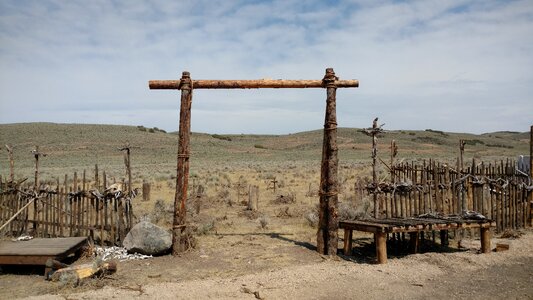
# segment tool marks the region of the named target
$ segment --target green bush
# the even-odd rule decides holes
[[[212,137],[216,139],[224,140],[228,141],[232,141],[232,139],[230,137],[216,134],[213,134]]]
[[[475,146],[477,144],[482,144],[480,145],[486,144],[482,141],[477,139],[472,139],[474,140],[466,140],[464,141],[466,145],[470,145]]]

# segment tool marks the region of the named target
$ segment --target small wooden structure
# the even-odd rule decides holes
[[[347,255],[351,254],[352,246],[352,238],[353,230],[374,233],[376,244],[376,254],[378,263],[383,264],[387,262],[387,257],[386,238],[388,233],[410,233],[410,248],[412,253],[416,253],[419,243],[419,232],[437,231],[441,231],[441,237],[445,235],[449,229],[479,228],[481,233],[481,252],[486,253],[490,252],[490,228],[497,225],[491,220],[475,220],[458,218],[403,218],[373,219],[346,221],[339,221],[339,227],[344,229],[344,253]]]
[[[87,237],[70,237],[68,238],[37,238],[27,241],[4,241],[0,242],[0,265],[45,265],[48,259],[58,260],[59,261],[65,258],[79,250],[85,245],[87,244]]]

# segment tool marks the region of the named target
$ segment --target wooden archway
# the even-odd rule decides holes
[[[337,210],[338,198],[338,159],[337,136],[336,107],[336,88],[359,87],[359,80],[339,80],[332,68],[327,68],[323,80],[192,80],[189,72],[184,71],[180,80],[149,80],[149,89],[174,89],[181,90],[181,99],[179,129],[179,139],[177,159],[177,176],[174,209],[172,254],[176,255],[186,250],[187,243],[183,234],[186,224],[186,206],[189,172],[190,146],[190,130],[192,95],[193,89],[237,89],[282,88],[325,88],[327,93],[321,168],[319,225],[317,235],[317,251],[322,254],[329,255],[336,255],[338,244],[338,214]]]

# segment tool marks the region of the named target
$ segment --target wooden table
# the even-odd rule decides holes
[[[74,253],[87,244],[87,237],[70,237],[66,238],[37,238],[27,241],[0,241],[0,265],[44,265],[49,258],[54,259],[59,261]]]
[[[445,219],[437,218],[390,218],[388,219],[371,219],[347,221],[339,221],[339,228],[344,229],[344,253],[347,255],[351,253],[352,247],[352,238],[353,230],[374,233],[376,244],[376,253],[378,263],[383,264],[387,262],[387,256],[386,239],[388,233],[409,233],[412,252],[416,253],[419,241],[419,232],[433,231],[437,230],[441,231],[441,236],[451,229],[479,228],[481,240],[481,252],[486,253],[490,252],[490,227],[494,227],[497,225],[491,220],[476,220],[457,218],[449,218]]]

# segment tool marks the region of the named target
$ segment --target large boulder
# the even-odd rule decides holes
[[[172,235],[166,230],[156,225],[146,221],[142,221],[134,226],[127,235],[124,240],[123,245],[129,252],[134,252],[146,255],[156,255],[165,254],[170,248],[172,244]]]

